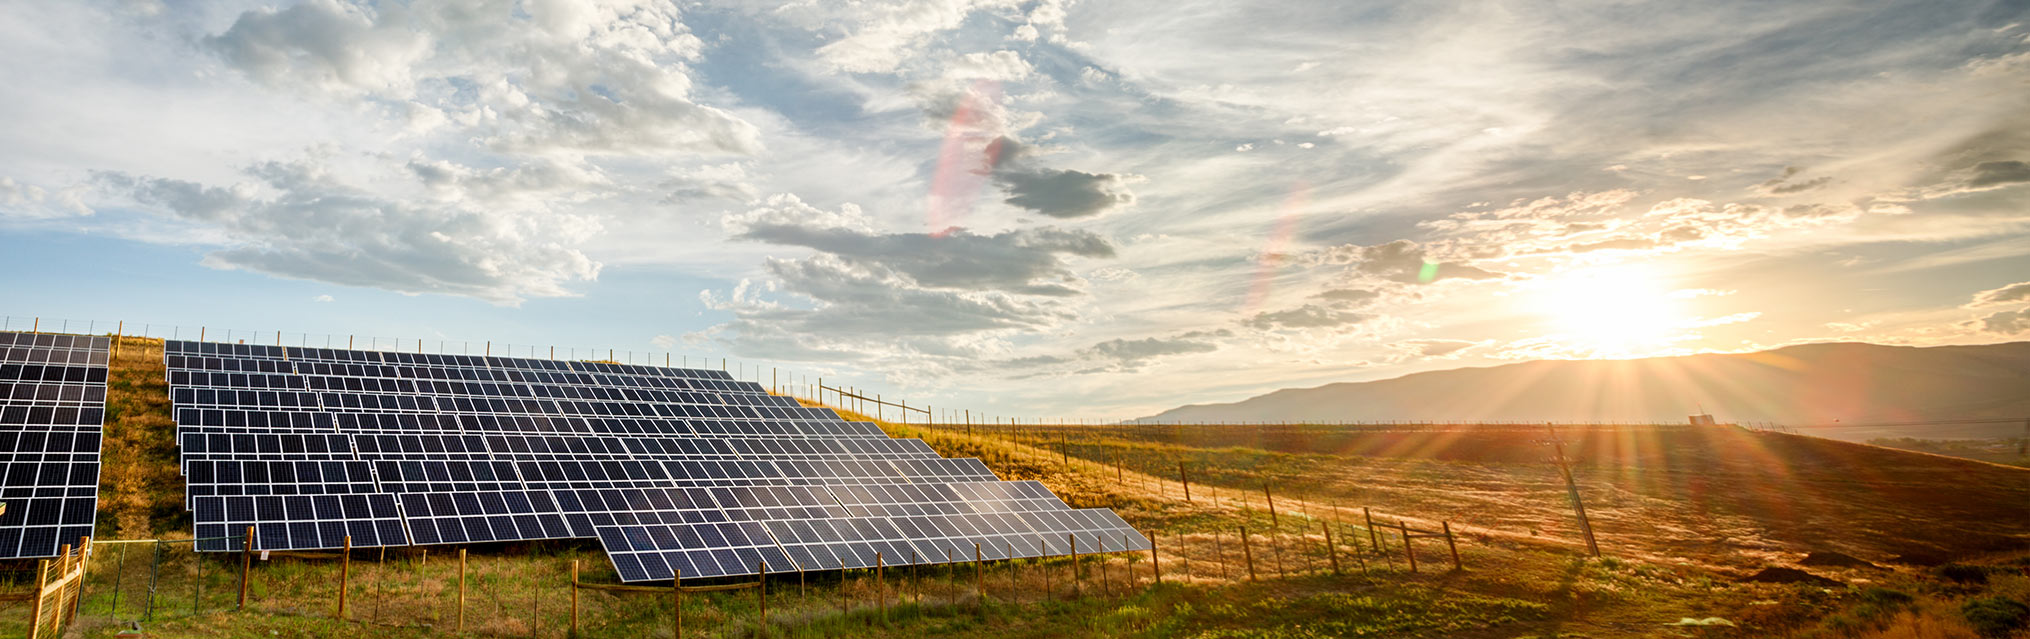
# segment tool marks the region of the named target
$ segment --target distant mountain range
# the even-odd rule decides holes
[[[1758,352],[1624,360],[1552,360],[1418,373],[1391,379],[1280,390],[1234,403],[1185,406],[1134,421],[1154,423],[1223,423],[1305,421],[1549,421],[1682,422],[1702,408],[1724,423],[1775,423],[1804,428],[1812,434],[1854,440],[1876,437],[2020,437],[2026,428],[2020,421],[1997,424],[1933,424],[1870,426],[1864,424],[1962,419],[2030,419],[2030,341],[1972,346],[1909,347],[1854,343],[1809,344]]]

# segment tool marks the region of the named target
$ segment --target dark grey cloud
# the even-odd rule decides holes
[[[1967,184],[1970,188],[1985,188],[2015,183],[2030,182],[2030,163],[2013,160],[2009,161],[1992,161],[1979,163],[1974,167],[1972,176],[1968,179]]]
[[[992,171],[993,180],[1008,194],[1005,202],[1053,218],[1077,218],[1093,216],[1134,203],[1134,195],[1125,188],[1127,177],[1119,174],[1095,173],[1035,166],[1034,152],[1030,147],[1004,137],[994,143],[999,147],[1000,161]]]
[[[2022,309],[2015,311],[2002,311],[1991,314],[1976,321],[1979,329],[1987,332],[2005,335],[2012,335],[2025,332],[2030,332],[2030,309]]]
[[[1081,282],[1066,264],[1065,257],[1108,258],[1115,256],[1113,245],[1104,238],[1088,231],[1047,228],[1014,230],[983,236],[958,228],[943,234],[913,233],[884,234],[856,228],[816,224],[787,215],[788,208],[746,219],[735,238],[781,245],[806,247],[831,254],[847,264],[891,271],[907,279],[911,285],[954,290],[992,290],[1018,294],[1064,297],[1083,293],[1075,285]]]
[[[442,293],[475,297],[498,303],[516,303],[528,297],[569,296],[568,282],[595,279],[601,266],[581,252],[577,245],[599,229],[596,221],[534,209],[510,210],[462,203],[386,199],[341,183],[315,164],[268,162],[250,167],[244,172],[275,195],[263,197],[253,185],[214,187],[188,181],[105,172],[95,176],[99,188],[148,208],[225,234],[230,244],[206,256],[207,265],[249,269],[280,276],[411,293]]]
[[[1431,259],[1426,248],[1411,240],[1397,240],[1383,244],[1365,246],[1354,244],[1343,245],[1326,249],[1321,258],[1325,263],[1348,265],[1352,271],[1384,280],[1401,283],[1425,283],[1448,279],[1489,279],[1501,277],[1501,274],[1481,269],[1464,262],[1447,262]]]
[[[667,192],[661,203],[672,204],[695,200],[717,199],[738,202],[750,202],[759,198],[760,191],[749,182],[746,167],[740,164],[713,165],[676,173],[657,186]]]
[[[1420,340],[1411,340],[1401,343],[1407,350],[1419,357],[1446,357],[1482,344],[1482,342],[1448,339],[1422,339]]]
[[[1820,188],[1832,182],[1832,177],[1824,176],[1803,180],[1792,180],[1804,171],[1799,167],[1787,167],[1780,176],[1761,183],[1756,188],[1762,192],[1773,195],[1788,195]]]
[[[1267,330],[1279,328],[1305,329],[1314,328],[1333,328],[1355,324],[1372,319],[1373,315],[1351,311],[1327,305],[1307,304],[1296,308],[1277,311],[1259,313],[1243,321],[1246,326]]]
[[[1165,337],[1151,337],[1136,339],[1114,339],[1101,342],[1080,350],[1074,360],[1093,363],[1074,372],[1082,374],[1104,372],[1117,372],[1131,370],[1158,359],[1171,356],[1214,352],[1220,349],[1218,340],[1234,336],[1232,331],[1224,329],[1192,331]]]
[[[881,337],[891,335],[956,335],[1001,329],[1038,328],[1068,317],[1064,312],[1049,304],[1021,300],[1006,294],[931,290],[915,286],[881,269],[856,265],[828,254],[800,260],[769,260],[766,268],[785,292],[801,295],[819,302],[815,308],[754,307],[740,311],[742,320],[771,323],[781,330],[817,336]]]
[[[1126,365],[1138,364],[1154,358],[1170,355],[1213,352],[1218,349],[1218,345],[1208,342],[1189,339],[1159,338],[1117,339],[1101,342],[1081,351],[1085,355],[1114,361]]]

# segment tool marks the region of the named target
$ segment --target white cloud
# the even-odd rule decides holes
[[[203,45],[253,80],[272,87],[330,94],[333,100],[362,97],[402,101],[399,112],[412,131],[433,129],[440,117],[473,123],[494,148],[517,153],[647,154],[677,152],[752,154],[761,150],[756,127],[723,111],[694,102],[686,64],[698,59],[703,43],[684,26],[674,6],[644,0],[591,6],[563,2],[527,4],[525,16],[508,4],[467,6],[460,3],[368,6],[335,0],[310,0],[285,9],[261,8],[242,13],[225,32],[203,38]]]
[[[92,214],[92,209],[83,202],[83,187],[69,187],[53,193],[39,186],[20,183],[9,177],[0,177],[0,217],[47,218],[88,215]]]
[[[1014,4],[1004,0],[891,0],[882,2],[866,2],[854,6],[855,14],[848,19],[847,36],[818,48],[818,56],[837,70],[858,73],[878,73],[894,71],[906,58],[916,53],[932,34],[956,28],[975,10],[988,7],[1008,7]]]
[[[2030,281],[2016,283],[1976,293],[1966,307],[1973,308],[1999,305],[2025,301],[2030,301]]]
[[[1016,52],[1007,50],[1001,50],[988,53],[970,53],[958,57],[945,65],[945,77],[950,80],[987,80],[1003,82],[1011,82],[1027,79],[1035,69]]]
[[[601,266],[576,247],[599,228],[593,219],[536,208],[518,209],[384,199],[345,183],[314,161],[257,164],[244,172],[255,181],[220,187],[173,179],[110,173],[99,174],[97,181],[105,190],[182,221],[219,229],[229,237],[229,245],[207,255],[204,263],[219,268],[244,268],[281,276],[360,286],[373,286],[406,293],[441,293],[472,296],[502,304],[516,304],[526,298],[568,296],[567,281],[595,279]]]

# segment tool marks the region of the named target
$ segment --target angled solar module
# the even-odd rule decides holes
[[[971,561],[975,546],[989,559],[1069,554],[1073,536],[1081,553],[1147,549],[1148,542],[1109,511],[1072,509],[1035,482],[1002,482],[978,459],[944,459],[922,441],[889,439],[875,424],[845,421],[828,409],[808,408],[723,372],[588,362],[170,341],[164,349],[197,538],[232,537],[254,524],[261,549],[333,548],[351,533],[355,547],[570,538],[599,539],[625,582],[751,575],[766,561],[769,571],[829,570],[891,564]],[[212,551],[238,547],[222,538],[199,546]]]
[[[0,514],[0,559],[56,556],[62,545],[93,534],[110,341],[106,337],[0,332],[0,502],[5,502],[5,512]]]

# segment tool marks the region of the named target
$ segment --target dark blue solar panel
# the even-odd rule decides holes
[[[754,574],[762,561],[777,572],[873,566],[877,552],[888,565],[970,560],[976,543],[986,559],[1064,554],[1076,534],[1082,551],[1145,549],[1148,543],[1110,512],[1072,510],[1035,482],[1001,482],[976,459],[943,459],[920,440],[891,440],[874,424],[845,422],[828,409],[808,408],[717,371],[511,358],[170,342],[164,350],[199,537],[254,523],[260,548],[323,548],[351,533],[355,546],[458,543],[575,537],[600,539],[624,581]],[[336,518],[315,505],[320,498],[350,500]],[[290,499],[311,499],[312,508],[292,507]],[[237,547],[219,542],[200,547],[220,551]],[[284,468],[262,462],[299,461]]]
[[[0,500],[7,508],[0,516],[0,559],[56,556],[62,545],[78,543],[80,538],[93,535],[110,342],[106,337],[0,332]]]

